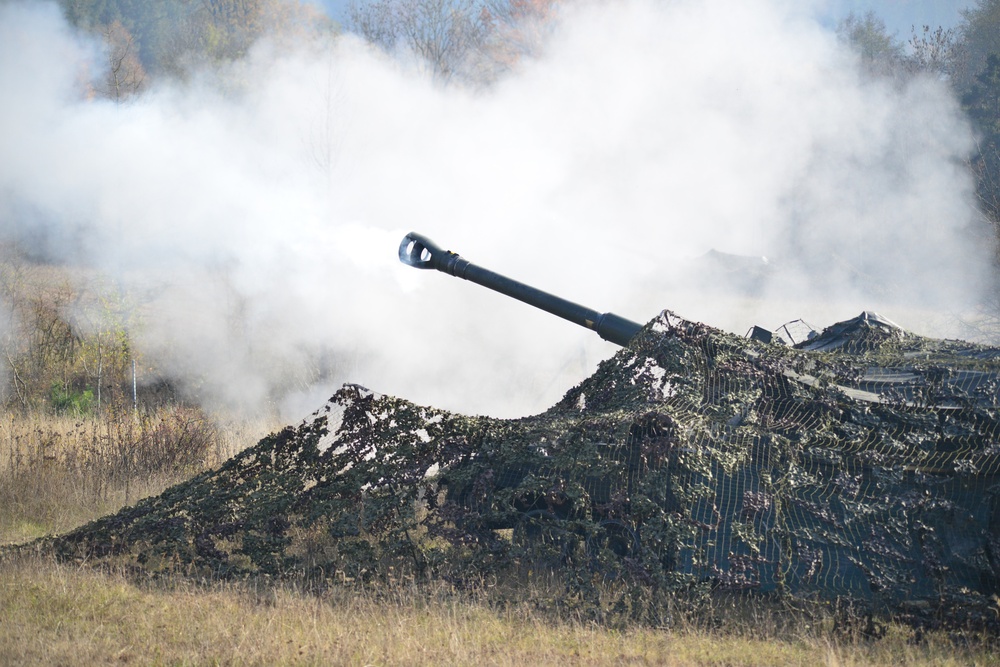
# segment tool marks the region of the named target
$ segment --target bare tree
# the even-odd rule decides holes
[[[405,49],[425,61],[437,77],[447,81],[459,74],[472,55],[485,44],[491,29],[490,14],[478,0],[377,0],[370,3],[352,5],[349,12],[352,28],[369,41],[390,52]]]
[[[909,41],[910,51],[908,58],[911,68],[917,71],[932,73],[945,77],[950,77],[953,72],[958,53],[958,47],[955,30],[939,27],[933,30],[925,25],[919,33],[914,27]]]
[[[130,33],[118,20],[103,29],[103,34],[107,51],[107,59],[108,69],[100,93],[118,104],[128,101],[140,93],[145,84],[145,72],[138,58],[138,49]]]
[[[489,26],[488,34],[481,45],[469,60],[468,67],[478,82],[487,83],[494,81],[502,74],[516,68],[524,58],[537,55],[551,27],[558,10],[559,0],[484,0],[483,15]]]

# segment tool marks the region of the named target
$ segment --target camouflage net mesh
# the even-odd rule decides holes
[[[999,627],[997,597],[1000,587],[1000,349],[913,336],[870,314],[834,326],[796,348],[748,340],[663,312],[614,357],[544,414],[512,420],[457,415],[346,385],[302,425],[273,434],[216,469],[65,535],[34,544],[63,558],[118,562],[141,572],[220,577],[301,575],[347,581],[370,581],[403,575],[467,585],[499,573],[549,572],[564,583],[564,597],[582,605],[650,616],[668,592],[748,591],[788,600],[851,600],[921,626]]]

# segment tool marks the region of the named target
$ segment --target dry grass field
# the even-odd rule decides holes
[[[142,584],[113,573],[28,559],[0,567],[0,664],[205,664],[260,665],[290,664],[347,665],[601,665],[605,664],[682,665],[995,665],[998,658],[985,647],[958,643],[947,637],[930,636],[917,645],[910,642],[908,633],[897,628],[877,642],[838,639],[806,626],[777,638],[765,627],[724,628],[712,631],[692,627],[611,629],[570,619],[556,620],[525,605],[498,610],[473,599],[403,590],[381,594],[335,589],[316,594],[278,585],[220,584],[179,581]]]
[[[619,664],[694,665],[986,665],[1000,662],[990,644],[955,636],[926,635],[916,643],[910,630],[893,626],[878,642],[834,633],[830,622],[782,623],[733,611],[731,620],[709,625],[681,619],[671,628],[609,627],[555,613],[535,603],[542,592],[524,595],[523,600],[499,607],[487,596],[462,595],[448,589],[402,586],[362,590],[334,585],[313,591],[273,582],[218,582],[178,579],[147,581],[81,564],[59,564],[34,555],[0,561],[0,665],[189,664],[512,665]],[[274,424],[220,424],[192,411],[175,408],[140,417],[130,413],[76,418],[8,415],[0,423],[0,544],[20,543],[45,534],[62,532],[162,489],[222,460],[263,436]],[[727,619],[725,608],[715,616]]]

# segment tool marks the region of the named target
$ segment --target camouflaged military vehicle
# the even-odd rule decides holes
[[[848,601],[920,626],[1000,627],[1000,349],[915,335],[870,312],[790,344],[767,331],[739,337],[665,311],[644,325],[571,304],[470,264],[417,235],[407,235],[400,248],[401,259],[488,285],[593,329],[623,347],[547,412],[518,420],[464,416],[346,385],[309,419],[266,438],[219,468],[70,533],[34,545],[66,559],[110,560],[146,573],[179,572],[201,576],[296,575],[352,581],[404,576],[468,585],[495,577],[546,574],[564,581],[564,596],[594,609],[650,610],[671,591],[731,592],[804,602]]]

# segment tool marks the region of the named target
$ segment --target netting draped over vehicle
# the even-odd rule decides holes
[[[115,559],[139,570],[221,576],[303,574],[352,580],[406,575],[461,583],[499,572],[550,570],[576,583],[615,580],[625,587],[655,595],[694,588],[769,592],[795,599],[850,598],[914,622],[998,627],[996,598],[1000,587],[1000,350],[965,343],[930,339],[908,333],[869,312],[792,347],[739,338],[663,311],[624,349],[544,414],[513,420],[461,416],[347,385],[304,423],[266,438],[219,468],[43,545],[65,558]]]

